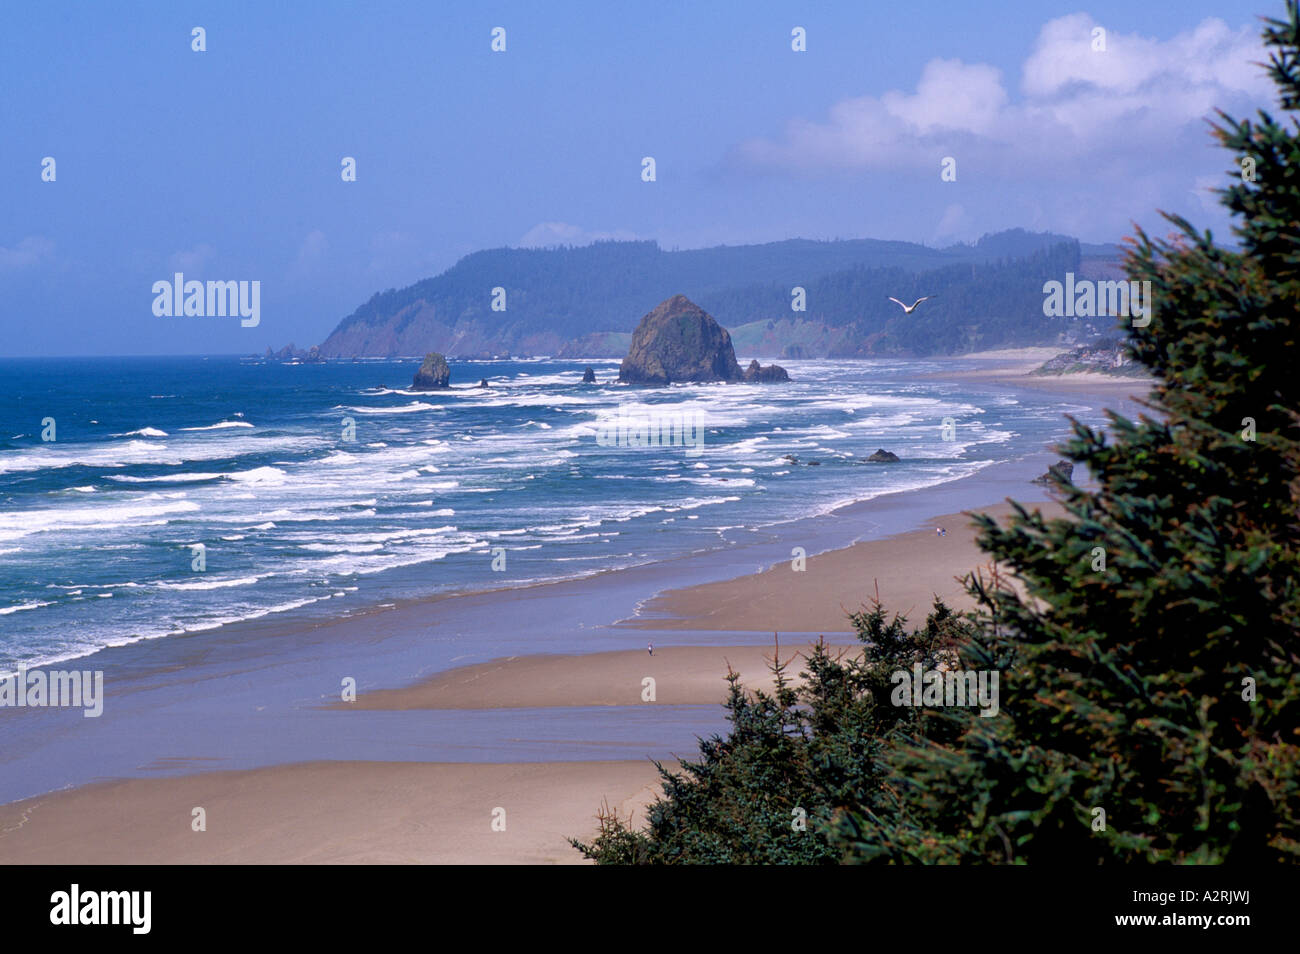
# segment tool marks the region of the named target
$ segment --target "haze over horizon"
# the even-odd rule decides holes
[[[1226,221],[1208,188],[1226,181],[1223,157],[1204,121],[1217,105],[1238,116],[1269,102],[1255,9],[1248,3],[1192,0],[1174,9],[1149,10],[1111,0],[1075,5],[1014,0],[996,13],[951,3],[919,2],[904,12],[843,6],[805,11],[779,3],[659,6],[630,31],[624,14],[592,4],[494,4],[483,11],[323,4],[306,20],[251,4],[144,4],[126,11],[53,5],[10,11],[0,45],[5,68],[0,279],[7,356],[258,353],[268,344],[316,344],[373,293],[434,276],[476,250],[650,238],[667,250],[806,239],[877,238],[946,246],[1010,228],[1075,235],[1084,242],[1116,242],[1136,223],[1163,235],[1156,209],[1183,213],[1222,235]],[[261,281],[261,323],[244,329],[237,319],[155,317],[151,285],[179,271],[192,279]],[[957,180],[941,182],[940,162],[957,159]],[[356,158],[356,182],[339,176],[343,157]],[[790,49],[794,27],[807,30],[807,51]],[[656,181],[641,180],[644,156],[656,158]],[[506,29],[506,51],[491,50],[493,27]],[[41,181],[44,157],[56,160],[56,181]],[[1106,29],[1106,51],[1089,46],[1094,28]],[[205,52],[190,49],[195,26],[205,29]]]

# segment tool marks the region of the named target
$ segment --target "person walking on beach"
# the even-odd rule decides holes
[[[651,643],[649,644],[648,645],[648,651],[649,655],[653,656],[653,644]]]

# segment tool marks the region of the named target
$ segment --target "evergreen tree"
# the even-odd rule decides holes
[[[1233,154],[1232,184],[1221,195],[1237,221],[1238,250],[1226,250],[1175,215],[1173,237],[1157,241],[1140,230],[1127,263],[1132,280],[1151,283],[1152,321],[1132,327],[1131,355],[1159,378],[1145,414],[1135,421],[1111,414],[1109,435],[1076,423],[1062,452],[1093,475],[1095,491],[1055,478],[1067,516],[1053,520],[1019,506],[1006,524],[979,516],[980,546],[993,557],[989,570],[967,580],[978,609],[959,619],[939,603],[923,628],[910,632],[878,604],[852,617],[863,647],[854,658],[833,660],[823,645],[809,657],[802,688],[789,688],[778,665],[776,694],[745,694],[733,676],[728,707],[732,733],[701,744],[701,759],[665,776],[665,796],[652,806],[643,832],[605,814],[596,842],[577,846],[600,862],[1182,862],[1300,861],[1300,420],[1296,331],[1300,282],[1300,8],[1286,0],[1286,19],[1265,21],[1270,71],[1289,121],[1221,119],[1215,134]],[[970,707],[918,709],[891,704],[890,675],[915,664],[999,672],[999,713],[989,718]],[[809,837],[791,837],[789,812],[806,806]]]
[[[875,805],[880,793],[881,751],[902,726],[912,735],[923,733],[924,710],[895,707],[889,703],[889,674],[917,663],[932,669],[954,645],[965,639],[964,624],[940,602],[920,629],[909,633],[903,617],[888,618],[879,603],[850,616],[863,647],[861,653],[834,653],[821,642],[806,657],[801,687],[791,686],[778,650],[773,656],[774,692],[746,691],[732,672],[726,708],[731,732],[701,741],[698,760],[684,760],[678,773],[658,763],[664,794],[648,808],[646,827],[642,831],[602,808],[597,836],[591,843],[570,842],[587,856],[605,864],[704,863],[708,864],[837,863],[841,852],[827,837],[834,811],[844,806]]]
[[[1300,295],[1300,143],[1294,112],[1300,107],[1300,11],[1288,0],[1286,19],[1265,21],[1270,69],[1290,121],[1221,119],[1215,134],[1234,155],[1233,183],[1221,196],[1235,216],[1239,251],[1224,250],[1177,215],[1168,217],[1178,232],[1161,242],[1140,231],[1127,265],[1131,280],[1149,281],[1155,308],[1149,325],[1132,329],[1133,356],[1159,377],[1148,415],[1135,422],[1111,414],[1111,438],[1077,423],[1063,453],[1094,475],[1097,491],[1058,481],[1067,517],[1049,520],[1019,507],[1006,527],[981,516],[980,544],[1023,585],[1021,590],[977,577],[969,583],[980,604],[976,639],[962,650],[965,666],[1002,669],[1002,713],[994,719],[955,709],[944,716],[962,733],[956,745],[915,737],[885,753],[893,797],[887,812],[860,810],[842,813],[834,838],[854,860],[1046,862],[1162,861],[1195,862],[1300,860],[1300,682],[1300,575],[1298,568],[1297,317]]]

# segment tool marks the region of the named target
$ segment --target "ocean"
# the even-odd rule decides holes
[[[931,376],[973,366],[960,360],[788,361],[791,384],[679,385],[655,390],[618,386],[616,360],[452,361],[452,391],[415,392],[406,388],[420,362],[413,359],[293,364],[214,356],[165,358],[4,359],[0,370],[0,671],[78,658],[105,647],[190,633],[268,616],[331,618],[417,597],[570,578],[732,546],[739,537],[887,493],[943,485],[997,463],[1035,456],[1065,431],[1065,413],[1099,425],[1097,413],[1057,395]],[[864,463],[878,447],[897,453],[899,463]],[[580,383],[587,363],[596,370],[596,385]]]

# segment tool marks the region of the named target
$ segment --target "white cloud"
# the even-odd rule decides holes
[[[42,236],[27,236],[11,247],[0,246],[0,268],[20,268],[38,264],[52,256],[54,249],[54,242]]]
[[[1190,135],[1208,143],[1203,120],[1217,107],[1253,106],[1270,101],[1271,82],[1255,63],[1265,58],[1254,24],[1234,30],[1218,19],[1209,19],[1165,41],[1109,32],[1104,53],[1092,50],[1092,29],[1099,24],[1086,14],[1073,14],[1046,23],[1023,66],[1018,101],[1012,101],[998,70],[989,65],[939,59],[926,63],[914,92],[894,90],[837,102],[821,122],[801,118],[790,121],[782,137],[744,141],[736,150],[739,161],[752,166],[800,170],[933,168],[937,178],[939,156],[954,155],[989,172],[1020,178],[1034,164],[1050,165],[1049,173],[1127,174],[1125,167],[1132,160],[1147,168],[1185,146]]]
[[[584,246],[597,241],[610,240],[628,241],[638,239],[637,234],[624,230],[616,230],[612,232],[588,231],[578,226],[562,222],[542,222],[530,229],[519,241],[519,247],[547,247],[561,245]]]
[[[985,134],[994,130],[1007,101],[1007,94],[1002,86],[1000,70],[981,64],[967,65],[958,60],[937,59],[929,61],[923,69],[915,95],[890,90],[881,97],[881,102],[890,116],[921,133],[942,129]]]

